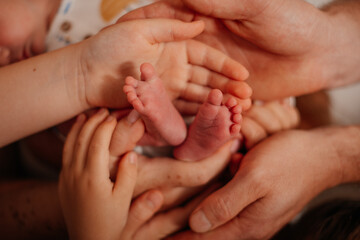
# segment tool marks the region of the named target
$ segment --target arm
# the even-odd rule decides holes
[[[63,121],[89,108],[96,107],[124,108],[129,106],[125,95],[122,91],[125,76],[137,76],[140,64],[147,62],[152,63],[164,81],[167,89],[170,93],[172,100],[180,98],[185,102],[199,104],[212,88],[219,88],[230,95],[236,95],[245,108],[249,108],[251,91],[248,85],[242,81],[247,77],[248,73],[243,66],[222,53],[203,44],[190,39],[201,33],[204,27],[201,21],[187,23],[176,20],[158,19],[154,20],[143,20],[129,21],[113,25],[101,31],[96,35],[80,43],[16,64],[0,69],[1,79],[0,83],[1,105],[2,118],[0,146]],[[244,91],[233,91],[236,85],[241,85]]]
[[[257,0],[253,1],[245,0],[229,0],[223,1],[209,0],[184,0],[182,1],[161,1],[129,13],[121,19],[126,20],[140,18],[152,18],[161,17],[176,18],[188,21],[200,19],[205,22],[205,31],[197,39],[224,52],[241,63],[249,70],[250,74],[248,81],[254,91],[253,99],[271,100],[310,93],[318,90],[352,83],[360,79],[360,71],[358,67],[360,46],[360,39],[359,1],[342,1],[327,8],[323,11],[302,0],[288,1]],[[209,17],[202,16],[198,13],[204,14]]]
[[[0,139],[0,147],[20,138],[49,127],[66,120],[89,107],[85,100],[79,84],[84,81],[81,79],[81,74],[77,68],[78,64],[77,60],[80,54],[80,45],[74,45],[58,51],[52,52],[42,55],[14,64],[0,68],[0,94],[1,98],[0,111],[2,113],[0,131],[3,135]]]
[[[276,134],[263,141],[248,152],[241,161],[239,169],[234,178],[224,187],[204,200],[192,214],[190,221],[191,228],[198,233],[185,232],[174,239],[189,239],[196,236],[200,239],[217,239],[225,234],[230,239],[269,238],[278,230],[295,216],[311,199],[324,190],[342,183],[360,181],[360,151],[358,147],[360,143],[360,126],[324,128],[309,131],[294,130]]]

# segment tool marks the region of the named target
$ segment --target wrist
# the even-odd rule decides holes
[[[330,166],[330,173],[329,178],[333,179],[333,180],[328,187],[330,187],[344,183],[355,182],[360,181],[360,148],[359,150],[360,142],[360,126],[346,126],[342,127],[332,127],[316,129],[311,132],[316,135],[317,142],[321,145],[324,150],[324,156],[328,163],[330,163],[326,165]],[[328,166],[324,166],[325,169]]]
[[[344,1],[337,4],[333,4],[327,7],[323,10],[324,16],[327,20],[325,24],[327,25],[325,35],[323,36],[324,42],[321,66],[320,72],[321,71],[325,80],[323,88],[334,88],[356,82],[360,77],[360,70],[359,66],[360,58],[360,4],[355,1]]]
[[[82,112],[91,108],[92,107],[89,103],[86,96],[86,77],[87,79],[86,63],[87,62],[83,61],[82,55],[84,48],[83,43],[78,43],[69,46],[63,49],[64,53],[64,58],[62,62],[63,72],[63,76],[67,82],[68,87],[69,91],[69,95],[74,103]]]

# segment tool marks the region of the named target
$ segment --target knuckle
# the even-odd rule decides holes
[[[267,224],[261,221],[254,224],[254,222],[250,220],[251,221],[244,221],[244,219],[238,220],[240,220],[237,225],[237,230],[238,234],[242,236],[247,239],[252,239],[257,240],[268,239],[268,233],[265,227]]]
[[[224,222],[228,221],[233,217],[231,209],[231,203],[228,198],[228,197],[223,196],[223,197],[215,199],[215,201],[214,201],[211,209],[210,209],[215,221],[220,222]]]
[[[259,171],[252,171],[249,173],[248,174],[248,178],[250,186],[249,189],[249,195],[250,193],[253,195],[262,196],[267,190],[269,186],[269,184],[272,184],[268,181],[265,180],[269,178],[267,175],[268,174],[266,170],[256,169]]]

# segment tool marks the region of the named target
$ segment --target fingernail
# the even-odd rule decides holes
[[[147,197],[146,198],[147,201],[146,202],[149,208],[154,209],[158,208],[161,205],[163,197],[162,196],[160,192],[154,191],[156,192],[153,192],[149,193]]]
[[[234,140],[230,149],[230,152],[233,153],[237,152],[240,146],[240,140],[236,139],[237,140]]]
[[[190,220],[191,222],[191,228],[196,232],[206,232],[210,230],[212,226],[210,222],[202,211],[198,211],[192,216]]]
[[[137,156],[134,152],[130,152],[132,153],[129,153],[127,157],[128,157],[128,160],[130,164],[132,164],[136,165],[137,161]]]
[[[85,115],[83,114],[79,114],[76,119],[76,122],[81,122],[85,120]]]
[[[138,120],[140,116],[138,112],[136,110],[132,110],[127,117],[127,120],[129,124],[132,124]]]
[[[110,122],[114,120],[115,118],[111,115],[107,117],[106,122]]]
[[[107,110],[104,108],[100,108],[97,113],[97,114],[101,115],[102,114]]]

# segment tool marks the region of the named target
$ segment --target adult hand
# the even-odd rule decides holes
[[[280,101],[274,101],[268,102],[261,104],[254,104],[248,111],[243,114],[243,118],[241,132],[243,139],[243,143],[248,150],[254,146],[261,141],[265,139],[269,136],[277,132],[293,128],[297,126],[300,120],[299,112],[296,108],[292,106],[284,100]]]
[[[323,190],[343,182],[359,180],[359,168],[354,156],[360,156],[359,150],[354,151],[354,143],[351,147],[350,136],[356,143],[360,142],[360,133],[359,128],[342,129],[322,129],[311,131],[305,131],[293,130],[277,134],[270,137],[257,145],[246,154],[240,164],[238,171],[232,180],[225,186],[205,199],[192,214],[189,221],[191,227],[196,233],[190,231],[179,234],[173,239],[268,239],[285,224],[291,220],[305,205],[311,199]]]
[[[190,23],[172,19],[152,19],[150,20],[136,20],[123,22],[109,26],[93,37],[83,42],[80,57],[83,66],[84,86],[86,102],[91,106],[103,106],[120,108],[129,106],[125,94],[121,94],[125,76],[132,76],[140,80],[139,72],[140,65],[145,62],[151,63],[157,71],[158,75],[162,79],[172,101],[178,98],[182,100],[179,107],[181,111],[192,114],[198,109],[186,103],[192,103],[196,106],[205,101],[210,89],[217,88],[223,91],[226,99],[233,95],[241,104],[244,109],[250,108],[250,101],[251,89],[244,81],[248,75],[247,70],[240,64],[219,51],[199,42],[190,39],[200,34],[203,30],[204,24],[200,21]]]
[[[301,0],[290,1],[276,0],[228,0],[224,1],[208,0],[184,0],[182,1],[162,1],[131,12],[123,17],[121,21],[137,18],[150,18],[161,17],[176,18],[188,21],[202,19],[206,23],[205,30],[197,39],[221,50],[236,60],[244,64],[251,74],[248,81],[254,92],[254,99],[270,100],[312,92],[327,87],[333,87],[357,81],[360,74],[357,65],[359,58],[352,53],[360,46],[349,44],[357,38],[359,21],[349,13],[349,18],[336,16],[339,11],[324,12]],[[188,7],[196,12],[218,19],[205,18],[185,8],[182,2]],[[360,9],[358,3],[353,3],[348,9]],[[340,56],[344,56],[345,62],[336,61]],[[348,25],[344,27],[347,21]]]

